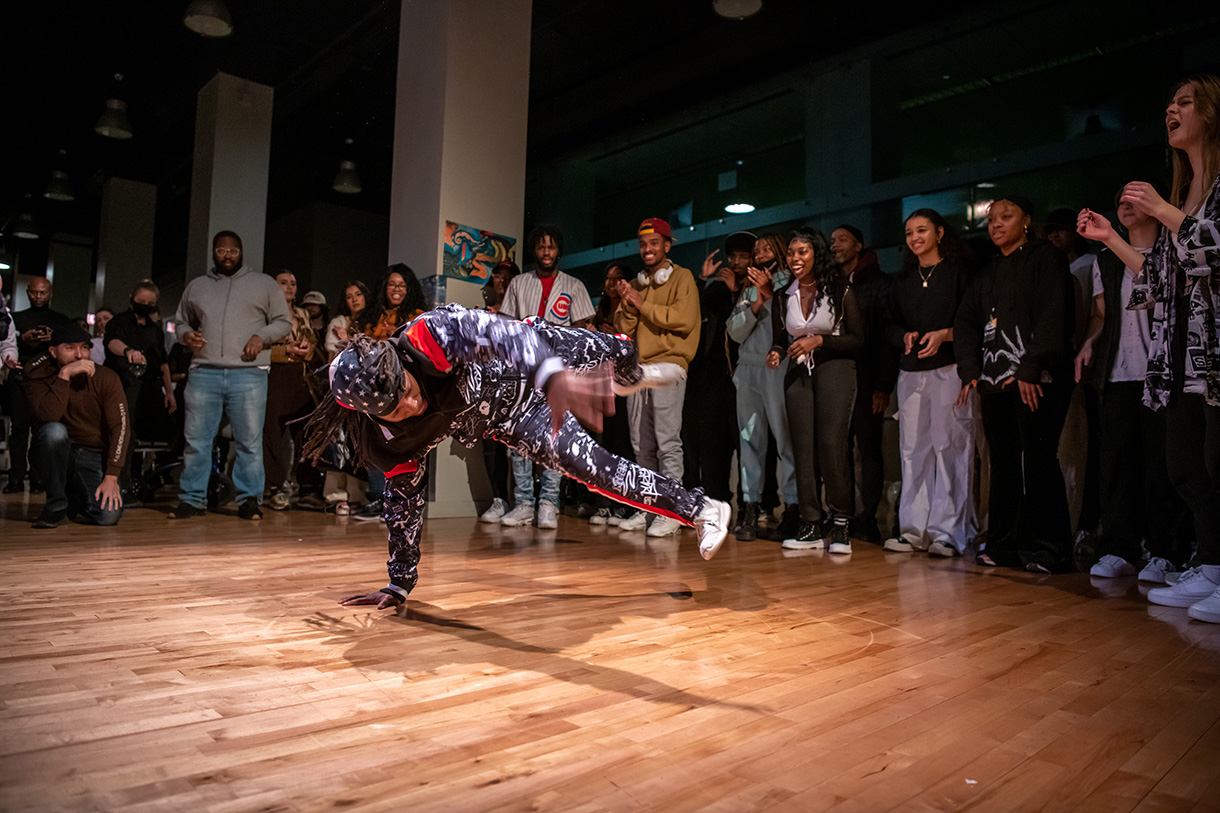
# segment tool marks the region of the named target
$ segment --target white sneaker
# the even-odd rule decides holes
[[[1131,564],[1121,557],[1114,555],[1107,554],[1091,567],[1089,575],[1106,578],[1116,578],[1136,575],[1136,570]]]
[[[1189,617],[1206,622],[1220,624],[1220,587],[1208,597],[1191,605],[1188,609]]]
[[[695,519],[695,527],[699,537],[699,548],[701,556],[706,560],[710,560],[718,551],[727,537],[730,527],[730,521],[732,510],[728,503],[706,498],[704,506]]]
[[[1149,602],[1163,606],[1189,607],[1211,596],[1220,586],[1213,582],[1203,573],[1202,568],[1194,568],[1183,575],[1179,581],[1171,586],[1150,589],[1148,593]]]
[[[676,364],[665,362],[641,365],[642,376],[635,384],[625,385],[614,381],[613,387],[615,395],[624,397],[643,389],[665,387],[685,380],[686,372],[683,368]]]
[[[824,550],[825,543],[818,523],[810,523],[802,522],[795,536],[782,541],[781,548],[788,550]]]
[[[609,524],[611,517],[610,509],[606,508],[598,508],[593,515],[589,517],[588,521],[590,525],[605,525]]]
[[[678,521],[672,518],[664,516],[657,516],[647,530],[647,536],[652,537],[664,537],[679,533],[682,529],[682,524]]]
[[[537,512],[537,527],[541,529],[553,529],[557,528],[557,511],[556,506],[548,501],[540,501]]]
[[[1160,557],[1152,557],[1138,575],[1138,581],[1145,582],[1163,584],[1169,583],[1167,578],[1169,574],[1178,572],[1172,562]]]
[[[936,540],[931,543],[927,550],[929,555],[946,558],[950,558],[960,556],[960,552],[954,545],[940,540]]]
[[[485,523],[499,523],[508,510],[506,502],[500,498],[494,498],[490,507],[479,517],[479,521]]]
[[[627,531],[635,531],[642,530],[646,527],[647,521],[647,513],[643,511],[637,511],[628,517],[621,520],[618,527],[622,530]]]
[[[528,504],[519,504],[510,511],[503,515],[500,521],[500,525],[513,527],[531,524],[534,520],[534,509],[532,505]]]
[[[911,534],[904,534],[898,537],[887,539],[883,545],[883,550],[894,552],[911,552],[916,550],[916,541]]]
[[[1199,570],[1197,566],[1178,572],[1167,572],[1165,575],[1165,584],[1170,585],[1174,585],[1192,573]]]

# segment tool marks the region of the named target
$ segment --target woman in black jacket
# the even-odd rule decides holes
[[[853,506],[853,483],[848,444],[856,387],[855,354],[864,341],[864,322],[854,294],[838,271],[825,236],[815,229],[802,228],[793,233],[788,249],[788,266],[794,278],[775,294],[776,303],[772,310],[774,344],[767,358],[768,368],[777,369],[785,355],[791,360],[784,380],[785,402],[796,467],[796,478],[801,525],[795,537],[783,541],[783,547],[791,549],[820,549],[825,545],[831,553],[851,554],[848,526]],[[820,498],[821,484],[825,483],[826,505]]]
[[[1070,561],[1070,522],[1064,481],[1058,459],[1058,446],[1073,386],[1071,339],[1073,335],[1073,281],[1065,255],[1045,240],[1029,238],[1032,207],[1026,199],[1015,196],[995,200],[988,213],[988,234],[1001,252],[970,286],[959,308],[954,325],[954,350],[963,386],[957,404],[965,405],[972,389],[978,388],[984,432],[990,449],[989,524],[986,549],[978,555],[979,564],[1012,566],[1043,573],[1067,569]]]

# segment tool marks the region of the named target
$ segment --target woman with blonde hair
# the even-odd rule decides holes
[[[1172,152],[1173,176],[1169,201],[1164,200],[1148,182],[1128,182],[1120,199],[1161,222],[1160,232],[1147,258],[1121,238],[1103,216],[1086,209],[1079,214],[1078,229],[1083,237],[1101,241],[1130,268],[1140,268],[1129,308],[1154,308],[1143,402],[1155,410],[1166,410],[1166,466],[1175,487],[1194,514],[1199,564],[1173,585],[1149,590],[1149,600],[1160,605],[1187,607],[1191,618],[1220,624],[1220,77],[1199,74],[1177,84],[1165,113],[1167,140]]]

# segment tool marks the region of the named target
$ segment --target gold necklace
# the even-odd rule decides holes
[[[922,281],[922,287],[927,288],[932,275],[941,263],[941,261],[939,261],[931,267],[926,275],[924,273],[923,267],[919,266],[918,270]]]

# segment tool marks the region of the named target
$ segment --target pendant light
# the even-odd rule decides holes
[[[359,194],[362,190],[360,179],[356,172],[356,163],[351,160],[345,159],[340,161],[339,170],[331,186],[334,191],[345,194]],[[354,139],[348,138],[345,141],[345,152],[350,154]]]
[[[102,136],[119,140],[125,140],[133,137],[133,130],[126,111],[126,103],[120,99],[111,97],[105,102],[105,106],[94,128],[95,132]],[[121,82],[123,78],[121,74],[115,74],[116,85]]]
[[[183,24],[192,31],[202,36],[212,38],[222,38],[233,34],[233,23],[228,10],[222,0],[192,0],[188,6],[183,18]]]

